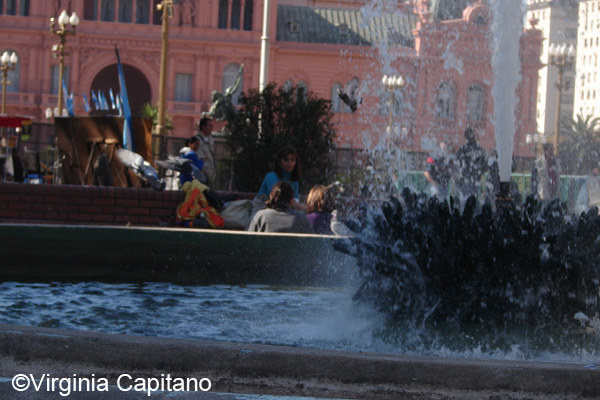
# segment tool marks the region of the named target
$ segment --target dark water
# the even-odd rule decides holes
[[[570,346],[565,350],[545,351],[534,338],[518,337],[508,333],[493,340],[476,332],[472,335],[456,334],[451,327],[442,327],[435,333],[421,331],[413,325],[400,323],[391,328],[386,325],[384,317],[366,306],[352,302],[353,290],[326,290],[306,288],[280,288],[261,286],[238,287],[232,286],[182,286],[165,283],[127,284],[108,284],[95,282],[38,284],[8,282],[0,284],[0,323],[178,338],[214,340],[336,349],[475,358],[526,359],[592,364],[600,362],[597,334],[593,335],[591,341],[568,338],[559,331],[556,341]]]

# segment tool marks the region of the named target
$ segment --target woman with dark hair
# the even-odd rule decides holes
[[[259,211],[255,214],[249,226],[248,231],[255,232],[303,233],[314,233],[309,221],[304,213],[292,209],[291,206],[294,200],[294,192],[292,187],[288,182],[280,181],[274,184],[266,204],[267,208]]]
[[[287,146],[280,150],[276,157],[274,171],[267,173],[259,190],[259,195],[269,196],[275,183],[281,181],[285,181],[290,183],[294,191],[294,198],[299,199],[299,181],[301,177],[301,168],[298,153],[292,148]]]

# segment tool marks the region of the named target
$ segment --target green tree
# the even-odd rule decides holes
[[[142,117],[147,118],[152,120],[152,125],[153,131],[158,122],[158,106],[155,106],[149,103],[144,103],[142,107],[141,112]],[[173,124],[171,118],[168,116],[166,116],[165,121],[165,129],[170,133],[173,129]]]
[[[561,120],[561,135],[562,139],[559,145],[559,151],[560,159],[564,172],[572,174],[577,173],[588,174],[594,166],[597,166],[600,159],[600,118],[594,118],[590,115],[585,117],[580,114],[574,119],[565,118]]]
[[[255,89],[247,93],[242,93],[239,100],[241,106],[236,113],[229,113],[226,117],[228,134],[227,141],[232,156],[234,177],[234,186],[237,190],[257,192],[266,173],[273,170],[275,157],[279,150],[288,145],[294,148],[299,153],[303,174],[299,189],[305,194],[315,183],[326,184],[333,177],[332,164],[330,155],[334,145],[335,131],[331,121],[331,101],[320,98],[301,87],[284,88],[270,82],[261,93]]]

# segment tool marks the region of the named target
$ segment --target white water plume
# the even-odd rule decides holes
[[[522,31],[524,8],[522,0],[490,0],[493,16],[493,20],[491,32],[492,38],[492,62],[494,82],[492,93],[494,100],[494,107],[493,124],[495,128],[496,144],[501,181],[510,181],[510,179],[516,122],[515,110],[518,105],[517,87],[521,80],[521,64],[519,54],[519,48]]]

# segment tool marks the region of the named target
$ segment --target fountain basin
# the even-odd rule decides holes
[[[0,269],[0,280],[90,280],[132,282],[150,281],[208,285],[215,284],[254,284],[308,286],[343,286],[352,280],[355,274],[355,260],[334,250],[332,246],[333,237],[301,234],[270,234],[200,229],[64,225],[16,224],[0,224],[0,257],[3,265]]]
[[[181,377],[210,378],[213,392],[308,396],[332,398],[411,399],[443,398],[448,399],[568,399],[598,398],[600,394],[600,369],[585,365],[556,363],[491,360],[475,360],[380,354],[259,345],[123,335],[10,325],[0,325],[0,376],[11,377],[18,373],[35,374],[51,373],[53,377],[93,374],[114,381],[119,374],[127,373],[135,376],[160,377],[161,373]]]

